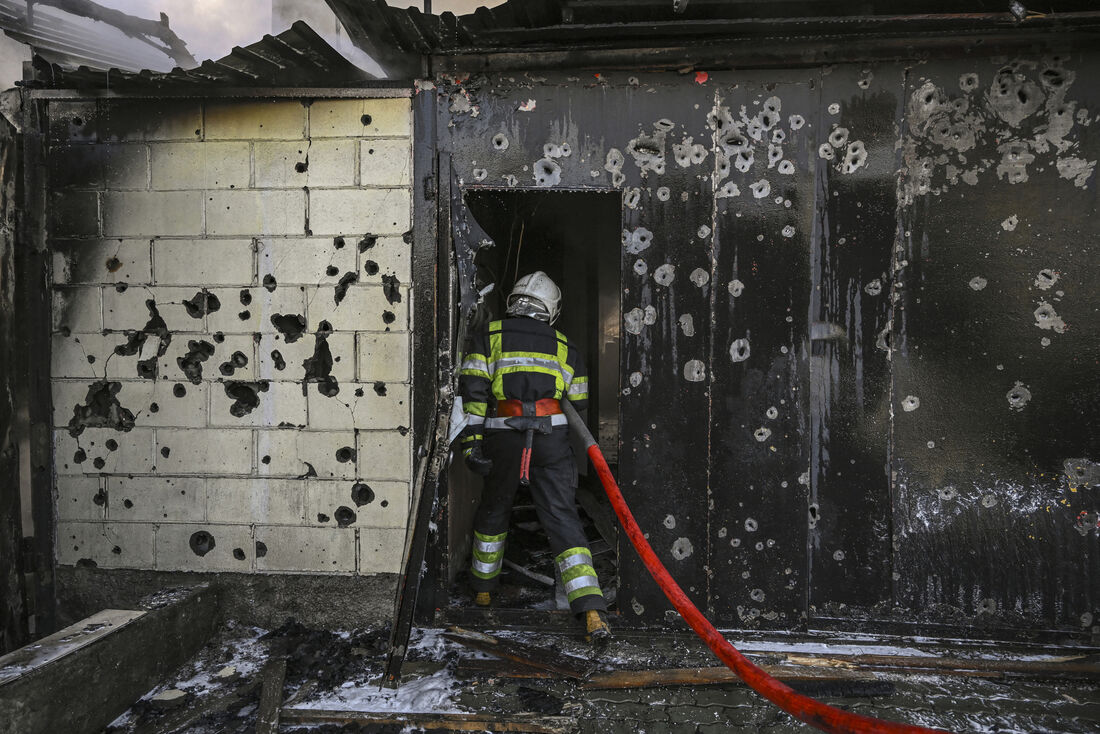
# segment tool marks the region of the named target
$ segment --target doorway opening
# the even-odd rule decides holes
[[[618,454],[619,368],[621,192],[615,191],[556,191],[513,189],[477,189],[464,192],[464,204],[494,244],[479,250],[475,261],[479,285],[496,284],[478,313],[475,326],[504,317],[506,297],[519,277],[537,270],[545,271],[563,291],[561,316],[554,325],[580,349],[589,373],[589,405],[585,418],[610,463],[615,464]],[[494,604],[497,609],[567,611],[564,594],[555,584],[554,563],[545,532],[538,523],[530,493],[521,488],[515,499],[500,588]],[[618,556],[617,525],[595,474],[589,471],[583,447],[573,446],[578,459],[578,503],[600,582],[609,603],[613,606],[617,588]],[[469,543],[482,483],[461,466],[452,468],[449,486],[449,573],[451,606],[470,605],[468,582]]]

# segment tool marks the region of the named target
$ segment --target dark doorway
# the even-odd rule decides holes
[[[569,337],[584,354],[590,378],[590,401],[586,419],[610,462],[618,456],[618,432],[621,192],[570,192],[506,189],[466,190],[463,202],[494,245],[480,248],[475,261],[479,287],[496,284],[475,317],[478,324],[503,317],[506,298],[517,278],[539,269],[546,272],[563,292],[562,313],[554,327]],[[560,609],[548,579],[554,579],[553,561],[543,529],[538,525],[530,498],[521,490],[515,503],[498,607],[521,609]],[[577,447],[579,480],[578,501],[604,592],[613,598],[617,582],[617,544],[615,521],[594,475],[589,476],[583,450]],[[452,553],[449,566],[453,605],[466,604],[465,574],[469,562],[468,541],[482,483],[459,466],[451,471],[448,531]]]

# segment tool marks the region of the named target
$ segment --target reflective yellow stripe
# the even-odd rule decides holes
[[[532,373],[546,374],[555,378],[555,392],[554,399],[560,399],[564,390],[564,383],[560,371],[544,367],[532,365],[518,365],[509,367],[503,367],[494,373],[492,383],[493,394],[499,400],[506,400],[503,390],[503,378],[505,374],[521,373],[525,372]]]
[[[462,438],[461,443],[470,443],[483,440],[483,434],[470,434]]]
[[[499,534],[491,535],[485,534],[475,531],[474,534],[475,539],[487,543],[494,543],[506,540],[508,533],[507,531]]]
[[[483,402],[464,402],[463,407],[464,411],[469,414],[483,417],[486,415],[487,403]]]
[[[500,320],[490,322],[489,329],[490,333],[496,332],[500,332],[502,329],[502,321]]]

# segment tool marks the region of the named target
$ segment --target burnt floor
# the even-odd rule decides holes
[[[443,639],[439,629],[415,630],[400,691],[381,690],[378,685],[385,662],[386,630],[339,632],[311,630],[291,621],[274,631],[230,625],[173,676],[148,694],[105,731],[115,734],[162,731],[165,723],[185,709],[210,711],[174,732],[251,734],[255,728],[260,691],[253,685],[270,654],[288,657],[284,697],[293,707],[391,712],[477,712],[503,718],[520,711],[575,718],[575,731],[596,733],[745,731],[790,732],[811,730],[746,689],[735,685],[690,686],[623,690],[586,691],[564,679],[513,679],[498,677],[490,658]],[[878,695],[864,695],[874,688],[845,691],[843,686],[824,686],[816,695],[830,704],[864,714],[959,732],[1095,732],[1100,726],[1100,689],[1092,682],[1031,682],[905,674],[881,675]],[[851,652],[991,657],[992,649],[956,643],[944,646],[904,639],[792,640],[774,636],[730,637],[757,662],[773,663],[783,657],[776,650],[812,655]],[[682,635],[620,635],[598,660],[607,669],[707,666],[716,664],[698,642]],[[576,637],[509,631],[499,635],[590,657],[590,648]],[[418,732],[419,728],[390,725],[314,725],[308,732]],[[1072,650],[1015,646],[1013,656],[1097,655],[1096,649]],[[281,732],[307,731],[284,722]]]

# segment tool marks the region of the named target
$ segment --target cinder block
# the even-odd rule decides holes
[[[210,102],[206,103],[205,140],[229,139],[244,140],[297,140],[305,137],[306,108],[300,101],[263,100],[244,102]]]
[[[212,428],[208,429],[156,429],[157,469],[161,474],[239,475],[251,473],[253,449],[252,431],[245,429]],[[165,448],[169,449],[168,457],[162,456]]]
[[[266,238],[258,241],[258,274],[261,282],[266,275],[273,276],[279,286],[327,283],[336,284],[347,272],[356,272],[357,250],[356,238],[318,238]]]
[[[55,469],[59,475],[142,474],[152,471],[154,442],[152,429],[136,428],[129,431],[123,431],[107,428],[87,428],[77,437],[72,437],[67,430],[61,429],[54,431]]]
[[[314,138],[327,137],[367,137],[408,136],[411,132],[411,101],[407,98],[388,98],[382,99],[334,100],[316,100],[310,107],[310,136]]]
[[[49,213],[50,233],[53,237],[94,237],[99,235],[99,193],[92,191],[67,191],[63,193],[55,193],[51,199],[51,205]]]
[[[112,522],[132,522],[137,521],[170,523],[185,522],[202,522],[205,518],[206,494],[204,479],[188,477],[111,477],[107,478],[108,496],[108,515]]]
[[[209,383],[193,384],[183,381],[156,379],[137,383],[126,382],[120,396],[125,395],[126,404],[134,411],[137,425],[149,427],[180,427],[201,428],[207,425],[209,393],[213,386]],[[177,395],[180,391],[177,384],[185,391],[181,397]]]
[[[115,101],[104,103],[101,121],[102,139],[106,141],[152,141],[175,140],[199,140],[202,136],[202,121],[200,103],[192,100],[177,101],[158,99],[154,105],[146,101]]]
[[[310,192],[310,230],[317,235],[344,235],[351,233],[402,234],[410,229],[411,215],[411,198],[409,189],[330,189],[314,190]]]
[[[217,288],[209,291],[218,298],[222,306],[217,312],[212,312],[208,317],[208,328],[210,332],[237,333],[276,333],[278,329],[271,319],[276,315],[305,315],[305,305],[303,289],[297,286],[279,286],[272,292],[261,286],[247,289]],[[247,290],[249,303],[246,305],[241,302],[241,290]]]
[[[156,192],[152,191],[130,191],[120,192],[108,191],[103,194],[103,227],[105,236],[145,236],[149,237],[201,235],[203,231],[203,193],[196,191]]]
[[[362,528],[359,532],[359,573],[363,575],[379,573],[400,573],[406,531],[402,529],[378,528]]]
[[[406,528],[408,513],[408,485],[400,482],[383,482],[358,480],[357,482],[309,481],[307,490],[306,523],[313,525],[338,527],[341,521],[358,528]]]
[[[57,145],[49,150],[47,157],[49,190],[55,190],[66,188],[102,189],[103,185],[103,162],[104,146],[83,144],[76,145]]]
[[[301,480],[264,478],[236,479],[213,477],[208,480],[208,521],[214,523],[229,522],[260,524],[282,524],[301,525],[303,521],[303,509],[307,483]]]
[[[410,365],[409,334],[400,332],[362,332],[357,335],[358,345],[358,372],[360,381],[405,382],[409,379]]]
[[[388,385],[384,396],[376,394],[372,384],[352,383],[342,386],[339,394],[334,397],[326,397],[317,392],[317,385],[310,385],[308,393],[309,424],[312,429],[333,430],[357,428],[370,430],[408,427],[410,423],[409,392],[407,385],[395,383]],[[362,396],[358,394],[361,388]]]
[[[378,237],[373,240],[373,244],[359,253],[359,271],[361,275],[361,282],[365,284],[381,284],[383,275],[395,275],[402,283],[409,284],[411,280],[411,245],[401,237]]]
[[[71,333],[66,336],[56,332],[52,335],[51,358],[51,377],[89,380],[100,379],[106,374],[107,379],[127,378],[136,377],[137,356],[125,356],[114,354],[115,347],[124,344],[127,340],[123,334]]]
[[[165,524],[158,526],[156,537],[156,569],[167,571],[228,571],[247,572],[252,570],[255,553],[251,527],[246,525],[184,524]]]
[[[144,190],[149,188],[149,152],[147,146],[142,144],[131,144],[127,145],[104,145],[103,165],[104,184],[107,189],[135,189]]]
[[[151,187],[156,190],[248,188],[249,184],[251,161],[249,144],[245,142],[192,142],[188,143],[165,143],[151,146]]]
[[[127,288],[109,287],[102,289],[103,307],[103,329],[142,331],[154,316],[148,302],[152,301],[157,314],[170,332],[203,330],[207,318],[202,311],[203,307],[213,308],[214,303],[202,297],[202,287],[171,287],[167,286],[147,287],[140,286]],[[87,329],[74,327],[73,331],[90,331],[99,329]],[[219,302],[218,307],[225,308]]]
[[[321,479],[354,479],[356,470],[355,461],[340,461],[347,456],[339,450],[345,447],[355,448],[356,441],[354,433],[350,430],[325,432],[290,429],[278,430],[261,430],[256,432],[257,456],[257,473],[262,476],[295,477],[315,476]]]
[[[360,147],[360,185],[364,187],[377,186],[409,186],[411,180],[412,158],[411,140],[407,137],[397,139],[376,139],[359,141]]]
[[[281,381],[294,381],[300,384],[305,374],[304,360],[313,358],[316,350],[316,335],[308,334],[292,344],[286,344],[280,335],[264,334],[258,347],[259,376],[263,379]],[[331,374],[340,384],[355,381],[355,335],[347,332],[337,332],[329,335],[326,342],[333,361]],[[284,368],[277,370],[277,361],[271,354],[277,350]]]
[[[75,521],[80,520],[93,521],[106,519],[107,495],[102,486],[104,481],[101,477],[87,476],[57,476],[57,503],[58,519],[62,521]]]
[[[211,334],[190,334],[176,333],[165,355],[159,360],[159,374],[170,381],[181,382],[189,388],[190,377],[180,366],[181,358],[190,371],[203,380],[233,379],[240,380],[253,380],[256,376],[255,343],[251,334],[225,335],[216,340]],[[211,348],[215,351],[204,361],[198,361],[197,357]],[[248,362],[242,367],[235,366],[242,361],[241,356]]]
[[[350,528],[317,528],[256,525],[254,533],[258,548],[262,542],[265,552],[263,556],[257,553],[256,568],[262,571],[305,571],[323,573],[354,573],[356,565],[356,554],[355,531]]]
[[[242,426],[275,427],[282,425],[305,425],[307,420],[306,413],[306,400],[300,384],[291,382],[247,383],[239,381],[225,380],[214,385],[211,394],[210,422],[212,426],[238,427]],[[254,407],[248,409],[253,400],[259,401]],[[234,411],[243,414],[235,416]]]
[[[153,247],[155,262],[154,277],[157,283],[170,285],[201,284],[205,286],[224,285],[251,286],[254,281],[254,247],[251,239],[207,240],[162,240],[154,240]]]
[[[96,103],[92,101],[79,101],[57,100],[48,102],[47,112],[48,124],[48,138],[51,143],[78,142],[93,142],[98,139],[99,115]]]
[[[208,192],[206,196],[206,221],[208,234],[221,236],[236,235],[300,235],[305,232],[306,222],[305,209],[306,195],[304,190],[240,190]]]
[[[317,330],[323,321],[328,322],[335,331],[375,330],[406,331],[408,323],[408,304],[410,293],[406,287],[398,289],[402,300],[390,304],[381,286],[353,284],[348,288],[341,301],[337,304],[335,287],[325,286],[306,288],[306,299],[308,303],[308,323],[311,331]]]
[[[147,239],[113,239],[109,240],[55,240],[51,245],[53,256],[53,284],[108,283],[146,284],[151,282],[152,272],[150,244]]]
[[[350,187],[355,185],[355,140],[317,140],[313,141],[255,143],[254,147],[255,163],[255,188],[340,187]]]
[[[369,430],[359,431],[357,435],[357,459],[360,477],[365,481],[382,480],[398,480],[409,483],[412,475],[412,432],[403,433],[392,428],[391,430]]]
[[[74,332],[92,332],[101,331],[103,327],[101,289],[97,287],[67,287],[54,289],[52,295],[52,325],[54,330],[68,330]]]
[[[106,568],[153,568],[154,558],[154,525],[133,523],[65,522],[59,522],[57,526],[57,560],[60,565],[92,564]]]

